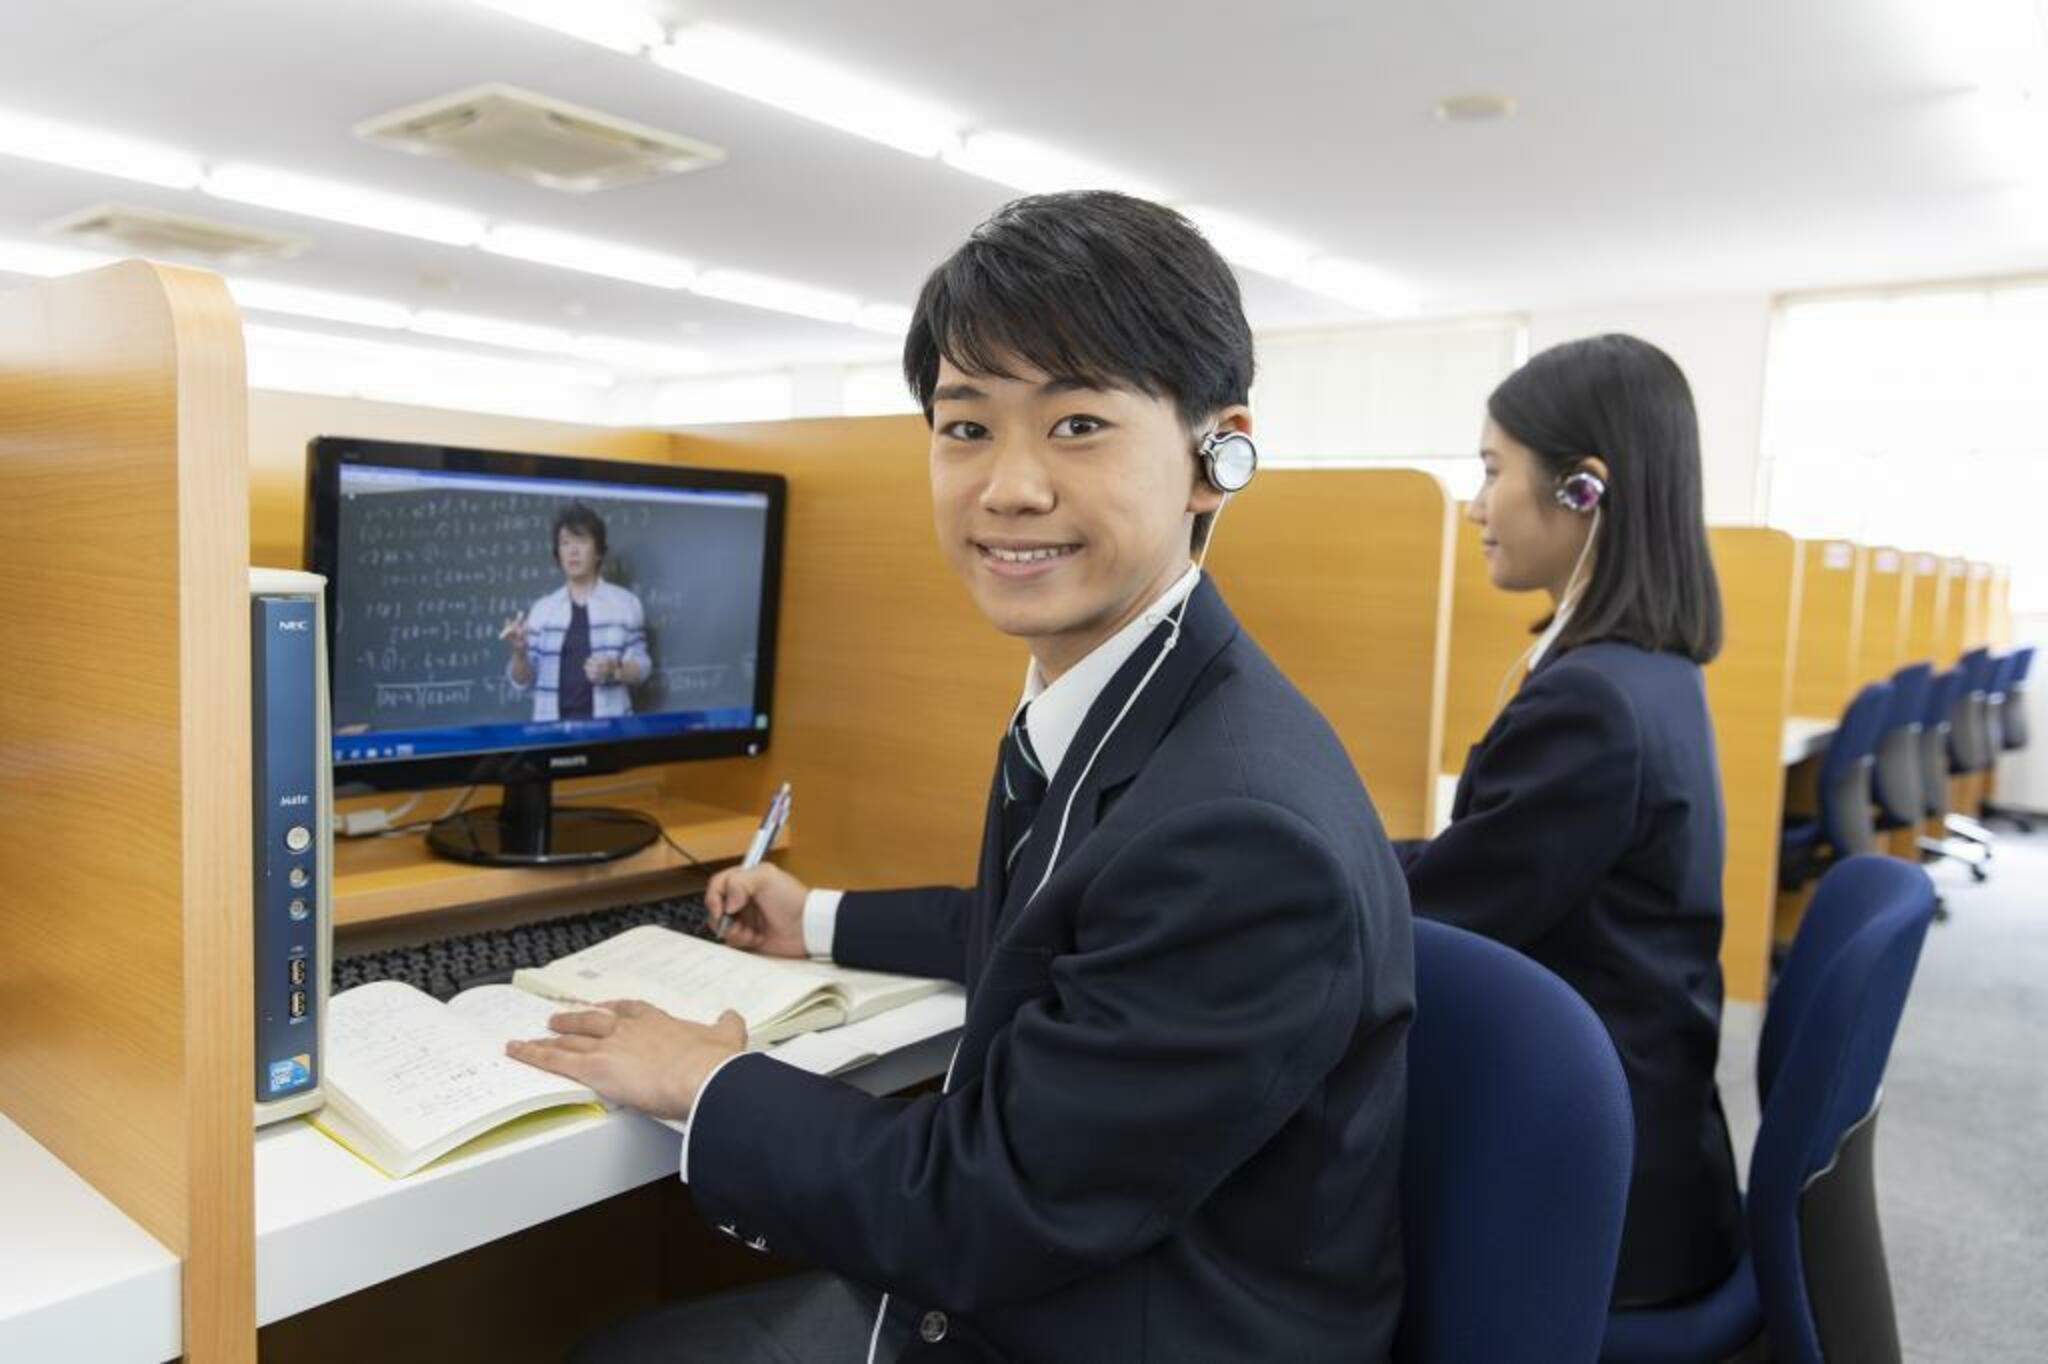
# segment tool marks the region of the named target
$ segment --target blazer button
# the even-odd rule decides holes
[[[946,1336],[949,1324],[946,1314],[941,1311],[933,1310],[925,1313],[920,1322],[919,1329],[920,1338],[927,1344],[939,1344]]]

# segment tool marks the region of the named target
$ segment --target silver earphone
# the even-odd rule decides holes
[[[1256,471],[1258,459],[1255,445],[1249,436],[1239,431],[1218,429],[1202,436],[1197,446],[1197,454],[1202,464],[1206,481],[1215,489],[1226,494],[1234,494],[1248,485]]]

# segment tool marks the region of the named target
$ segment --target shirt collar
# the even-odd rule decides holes
[[[1199,580],[1200,569],[1192,566],[1141,613],[1048,686],[1034,657],[1029,663],[1019,708],[1030,705],[1027,727],[1032,750],[1050,780],[1056,776],[1068,748],[1102,690],[1159,623],[1162,616],[1186,598]]]

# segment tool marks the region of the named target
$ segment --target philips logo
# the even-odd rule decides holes
[[[587,755],[578,754],[554,757],[549,760],[550,769],[578,768],[587,767],[589,759]]]
[[[279,622],[278,628],[283,631],[306,632],[310,630],[310,622],[302,619],[287,619]]]

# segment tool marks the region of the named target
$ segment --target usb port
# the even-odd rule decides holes
[[[294,986],[300,986],[305,984],[307,979],[307,960],[302,957],[290,959],[288,970],[290,984]]]
[[[289,1014],[291,1018],[297,1019],[305,1016],[307,1012],[308,1002],[307,992],[303,990],[293,990],[289,997]]]

